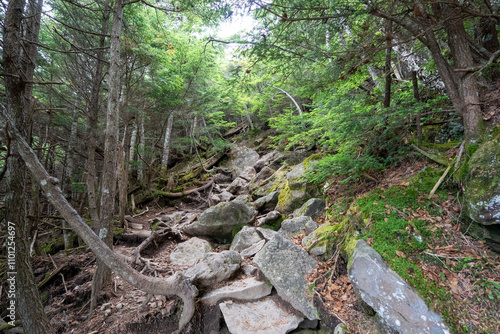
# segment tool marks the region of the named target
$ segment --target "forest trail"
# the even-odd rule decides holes
[[[240,156],[253,155],[249,147],[235,149],[238,154],[231,156],[237,163],[239,174],[225,170],[225,175],[213,176],[211,186],[183,198],[171,207],[160,207],[155,200],[141,211],[126,217],[129,229],[116,235],[114,250],[138,271],[149,276],[168,277],[178,270],[189,274],[199,289],[196,312],[184,333],[239,333],[251,324],[258,324],[265,333],[331,333],[338,325],[347,324],[350,333],[376,333],[381,327],[376,318],[369,315],[355,291],[344,254],[340,255],[339,249],[345,238],[332,247],[334,251],[323,257],[321,249],[306,242],[315,233],[333,223],[323,213],[324,204],[309,204],[284,216],[275,213],[276,207],[286,208],[265,181],[253,186],[255,179],[264,179],[272,183],[279,183],[287,177],[289,186],[295,181],[290,178],[302,164],[297,161],[280,176],[278,165],[298,154],[285,156],[273,151],[248,159]],[[50,287],[46,295],[50,303],[45,308],[53,326],[61,333],[83,332],[88,333],[170,333],[176,329],[181,305],[178,300],[159,296],[148,296],[113,274],[113,285],[102,292],[98,308],[88,315],[88,302],[95,265],[95,255],[77,248],[76,252],[46,257],[36,257],[34,262],[35,272],[41,288]],[[278,262],[287,262],[286,255],[276,263],[266,262],[263,246],[277,241],[292,255],[294,265],[312,262],[312,268],[300,275],[306,285],[312,284],[311,303],[294,303],[302,298],[300,293],[291,297],[279,281],[295,275],[299,267],[289,271]],[[385,172],[377,186],[382,189],[409,184],[405,181],[432,166],[425,162],[403,164]],[[216,208],[229,208],[218,232],[237,215],[243,224],[229,225],[231,237],[225,240],[217,239],[210,228],[203,225],[201,216],[209,212],[213,215],[222,214]],[[446,224],[442,226],[454,234],[453,243],[459,243],[463,253],[474,258],[486,251],[483,245],[458,234]],[[225,259],[215,261],[217,267],[228,268],[214,274],[206,254],[226,255],[231,252],[239,257],[233,265]],[[327,207],[332,208],[345,199],[341,184],[329,187]],[[469,289],[466,278],[462,275],[451,289]],[[368,183],[358,189],[358,197],[376,189],[374,184]],[[439,279],[439,269],[422,263],[424,269]],[[254,200],[249,195],[252,188],[254,193],[266,189],[267,195]],[[443,215],[452,214],[460,209],[445,203]],[[425,220],[446,221],[441,218],[431,218],[425,211],[415,212]],[[483,277],[494,277],[497,268],[493,266],[484,270]],[[236,210],[251,209],[251,217],[246,221]],[[195,246],[182,253],[180,245],[189,245],[192,241]],[[312,309],[322,315],[316,320],[313,312],[304,317]],[[269,166],[277,168],[270,176],[268,170]],[[275,222],[278,232],[263,227],[272,227]],[[277,276],[273,276],[273,267],[279,268]],[[174,261],[171,253],[181,254]],[[323,202],[312,199],[305,204]],[[257,166],[258,172],[245,164]],[[270,258],[284,255],[275,252]],[[312,154],[303,154],[299,161]],[[179,264],[186,260],[191,263],[185,265]],[[372,244],[372,237],[366,241]],[[226,164],[234,166],[234,161]]]

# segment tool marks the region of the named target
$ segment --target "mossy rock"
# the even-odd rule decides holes
[[[279,198],[276,210],[282,213],[286,214],[290,213],[299,208],[309,199],[317,196],[320,192],[318,185],[309,183],[306,182],[303,178],[308,169],[312,167],[306,167],[305,163],[300,163],[293,168],[286,176],[286,185],[281,192]]]
[[[486,142],[479,146],[469,161],[469,171],[466,183],[466,188],[465,193],[467,213],[472,220],[483,225],[489,225],[500,224],[500,144],[499,140],[500,136]]]
[[[494,225],[486,226],[473,222],[468,229],[468,234],[477,239],[485,241],[488,246],[492,249],[498,253],[500,253],[500,225]]]
[[[286,179],[286,175],[290,169],[284,168],[276,172],[275,172],[270,180],[263,185],[260,181],[258,184],[252,181],[249,187],[252,194],[253,199],[255,200],[261,197],[263,197],[275,191],[279,191],[285,187],[287,182]]]

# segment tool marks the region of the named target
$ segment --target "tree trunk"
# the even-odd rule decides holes
[[[138,156],[138,160],[137,178],[139,182],[142,182],[144,178],[144,172],[145,150],[145,137],[144,116],[141,114],[139,114],[138,119],[139,125],[138,123],[139,129],[138,128],[139,134]]]
[[[463,101],[464,109],[461,114],[464,120],[465,134],[465,142],[467,143],[476,141],[480,138],[482,130],[482,122],[481,103],[479,99],[479,91],[476,78],[473,74],[469,73],[459,72],[458,78],[459,82],[459,91]],[[445,27],[448,37],[448,41],[455,63],[455,67],[459,69],[470,68],[474,66],[474,62],[463,22],[460,18],[461,13],[459,9],[453,6],[443,5],[443,12],[449,19]]]
[[[418,8],[419,14],[413,21],[401,21],[390,13],[384,12],[376,8],[372,9],[371,13],[385,19],[394,20],[405,27],[410,33],[421,41],[430,51],[450,99],[457,113],[463,117],[465,132],[465,142],[469,143],[477,141],[481,135],[483,128],[479,97],[479,92],[475,76],[462,70],[473,67],[472,52],[469,45],[458,1],[450,1],[452,5],[441,3],[441,7],[436,6],[435,10],[440,12],[434,14],[439,16],[448,35],[451,52],[454,62],[453,66],[448,63],[444,56],[437,38],[433,18],[425,12],[425,7],[421,0],[416,0],[414,6]]]
[[[27,168],[31,173],[36,181],[40,184],[48,199],[61,215],[90,248],[99,260],[106,264],[119,276],[133,286],[151,295],[179,296],[183,301],[184,305],[181,317],[179,321],[179,329],[173,333],[178,334],[192,318],[195,310],[195,303],[194,299],[199,291],[179,272],[168,278],[149,277],[139,273],[124,263],[121,257],[115,253],[94,233],[63,196],[62,192],[58,186],[58,180],[50,176],[41,164],[36,155],[23,138],[15,127],[9,127],[9,134],[13,141],[14,146],[24,161]],[[0,114],[2,121],[0,125],[5,126],[5,122],[11,122],[9,116],[2,110]],[[27,333],[42,333],[44,332],[27,331]],[[39,318],[31,318],[33,322]]]
[[[132,131],[130,142],[130,147],[128,155],[129,155],[129,160],[131,163],[134,159],[135,150],[137,135],[137,125],[134,125],[134,127]]]
[[[99,218],[95,187],[96,188],[95,182],[97,175],[95,163],[95,152],[97,145],[96,139],[97,135],[99,107],[100,88],[103,77],[105,36],[108,30],[107,28],[109,19],[109,11],[103,11],[103,18],[100,32],[101,36],[99,42],[99,48],[96,54],[97,61],[92,83],[91,93],[88,110],[87,127],[87,154],[86,171],[87,175],[86,179],[88,203],[88,207],[91,221],[97,224]],[[107,7],[107,1],[104,6]]]
[[[174,112],[171,112],[168,117],[167,121],[167,125],[165,133],[165,137],[163,147],[161,166],[162,170],[167,168],[169,156],[170,147],[171,139],[171,134],[173,126],[174,114]]]
[[[412,77],[413,94],[416,101],[419,102],[420,100],[418,84],[417,72],[412,70],[412,74],[411,79]],[[418,145],[421,146],[422,142],[422,134],[421,117],[421,113],[420,109],[417,113],[416,119],[417,135]]]
[[[114,10],[111,36],[110,57],[107,114],[106,123],[103,170],[102,179],[100,190],[100,197],[99,220],[96,225],[99,230],[99,236],[105,243],[108,247],[112,248],[114,229],[115,197],[116,191],[118,128],[119,101],[121,88],[120,81],[120,40],[122,27],[123,13],[123,4],[122,0],[116,0]],[[91,310],[93,310],[97,304],[98,293],[100,292],[101,288],[111,283],[111,270],[102,262],[97,260],[97,268],[93,278],[91,301]]]
[[[250,129],[253,130],[254,130],[254,126],[249,113],[248,112],[248,108],[246,104],[245,105],[245,114],[250,126]]]
[[[123,135],[123,139],[121,149],[124,153],[119,152],[119,160],[122,159],[118,163],[118,172],[119,200],[119,218],[121,226],[127,226],[127,223],[125,219],[125,213],[128,202],[127,201],[128,177],[129,172],[130,158],[130,154],[131,146],[130,148],[131,136],[129,133],[129,127],[127,124]]]
[[[70,199],[72,198],[72,178],[74,165],[75,155],[73,151],[75,146],[76,146],[77,130],[79,115],[79,104],[80,100],[79,96],[76,97],[75,106],[73,111],[72,124],[71,129],[70,136],[66,150],[66,158],[65,179],[63,182],[66,197]]]
[[[385,74],[385,85],[384,104],[384,108],[389,108],[391,100],[391,86],[392,82],[391,69],[391,65],[392,43],[392,21],[388,20],[387,24],[386,39],[386,45],[385,66],[384,70]]]
[[[27,194],[29,194],[27,187],[29,181],[25,166],[19,155],[15,153],[7,162],[7,175],[6,218],[9,226],[15,225],[15,244],[10,246],[15,246],[15,266],[9,268],[8,272],[13,272],[17,274],[9,274],[8,279],[15,279],[16,292],[15,299],[10,297],[10,303],[14,303],[15,310],[20,317],[25,332],[34,334],[53,333],[43,308],[32,270],[29,251],[29,222],[26,216],[28,208]],[[32,82],[36,49],[33,44],[21,45],[21,26],[25,4],[25,0],[11,0],[8,5],[5,15],[3,38],[3,72],[8,74],[5,78],[5,90],[7,106],[7,112],[11,117],[11,126],[21,128],[26,136],[29,125],[27,119],[32,97],[32,85],[25,82]],[[28,40],[37,42],[42,0],[37,2],[30,2],[28,6],[30,19],[26,19],[26,36]],[[15,317],[8,320],[16,321]],[[7,128],[4,123],[3,128]]]
[[[190,132],[190,137],[192,138],[190,146],[190,150],[189,154],[192,155],[193,153],[193,149],[194,149],[196,144],[194,140],[197,123],[197,115],[198,114],[194,113],[194,117],[192,125]]]

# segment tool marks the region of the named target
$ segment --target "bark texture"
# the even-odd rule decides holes
[[[104,153],[103,171],[100,192],[100,196],[99,219],[96,226],[99,230],[99,237],[111,248],[112,246],[114,230],[113,224],[114,220],[117,173],[118,118],[120,103],[120,93],[121,89],[120,76],[120,41],[122,26],[124,6],[122,0],[116,0],[113,13],[113,20],[111,36],[109,76],[108,97]],[[111,271],[100,259],[97,263],[97,268],[93,279],[91,301],[91,311],[97,304],[97,297],[102,287],[111,283]]]
[[[29,201],[25,197],[28,192],[29,179],[22,160],[16,149],[15,144],[11,142],[14,155],[8,160],[6,173],[7,179],[6,214],[7,221],[15,223],[16,269],[16,310],[19,315],[25,332],[36,334],[53,333],[43,308],[32,270],[29,250],[30,226],[27,214]],[[24,0],[9,1],[4,23],[3,42],[3,72],[9,74],[5,78],[5,86],[7,109],[2,111],[5,116],[11,115],[8,127],[5,121],[1,128],[20,127],[26,136],[28,127],[27,117],[31,101],[32,85],[26,83],[32,81],[35,62],[36,48],[32,44],[22,45],[21,33],[22,29],[21,25],[26,4]],[[36,42],[38,34],[42,0],[28,3],[28,10],[31,15],[30,19],[26,19],[26,39]]]

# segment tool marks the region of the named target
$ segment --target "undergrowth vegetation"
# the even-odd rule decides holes
[[[424,168],[421,172],[409,179],[384,187],[378,187],[351,202],[348,214],[358,217],[359,223],[352,225],[358,238],[365,239],[383,258],[393,270],[411,285],[434,311],[441,315],[453,333],[494,333],[499,324],[492,310],[497,309],[500,303],[500,292],[498,284],[495,280],[495,263],[479,250],[482,248],[468,237],[462,236],[459,230],[459,209],[456,186],[452,182],[441,186],[430,200],[429,193],[443,173],[444,169],[435,165]],[[338,219],[340,206],[332,206],[327,215]],[[481,323],[474,320],[481,319]]]

